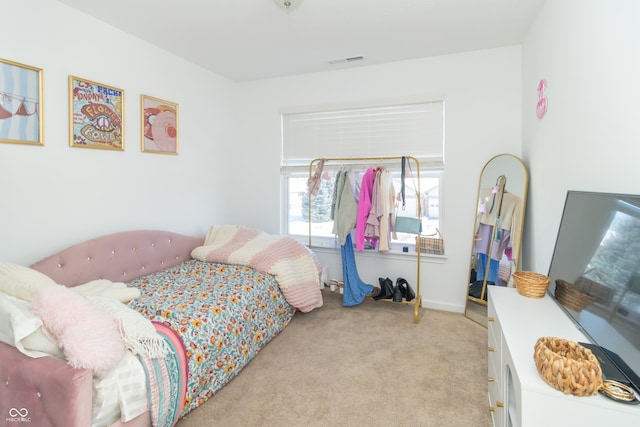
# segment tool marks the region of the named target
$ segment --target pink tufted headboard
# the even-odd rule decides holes
[[[0,425],[10,418],[17,425],[29,425],[43,427],[85,427],[91,425],[92,397],[92,375],[89,370],[73,369],[63,361],[52,357],[32,359],[11,346],[0,342]],[[31,267],[51,277],[57,283],[69,286],[75,286],[96,279],[106,279],[116,282],[128,282],[138,277],[171,267],[191,258],[191,250],[204,243],[204,237],[193,237],[165,231],[151,230],[136,230],[117,233],[96,238],[70,247],[35,263]],[[150,426],[148,412],[124,425],[129,426]]]
[[[171,267],[191,258],[190,253],[194,248],[203,244],[205,237],[193,237],[165,231],[153,230],[137,230],[117,233],[96,238],[70,247],[33,264],[32,268],[45,274],[58,283],[68,286],[75,286],[96,279],[105,279],[117,282],[128,282],[142,276]]]

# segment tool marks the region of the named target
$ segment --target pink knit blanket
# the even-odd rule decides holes
[[[204,261],[233,264],[245,265],[270,274],[274,276],[285,298],[289,304],[303,312],[307,312],[322,306],[323,302],[319,284],[320,263],[315,255],[306,247],[290,237],[271,235],[256,229],[233,225],[212,226],[203,245],[194,249],[191,254],[193,258]]]

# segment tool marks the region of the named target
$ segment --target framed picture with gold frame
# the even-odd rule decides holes
[[[41,69],[0,58],[0,142],[31,145],[44,145],[43,130],[43,73]]]
[[[124,151],[125,147],[124,134],[124,90],[73,76],[69,76],[69,135],[71,147],[80,147]]]
[[[178,155],[178,104],[143,94],[141,97],[141,151],[144,152]]]

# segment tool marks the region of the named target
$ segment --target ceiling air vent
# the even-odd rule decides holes
[[[331,60],[330,59],[329,64],[337,64],[355,62],[364,60],[364,56],[355,56],[353,57],[344,58]]]

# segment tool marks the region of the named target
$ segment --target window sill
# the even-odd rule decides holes
[[[366,249],[363,251],[354,251],[357,256],[373,257],[374,258],[382,257],[400,260],[404,261],[417,259],[417,254],[414,246],[409,248],[409,252],[404,252],[401,250],[391,250],[387,252],[382,252],[371,249]],[[421,262],[438,263],[440,264],[445,263],[448,258],[447,254],[440,255],[421,253]],[[340,248],[327,247],[323,246],[312,246],[310,249],[315,252],[329,254],[340,254]]]

